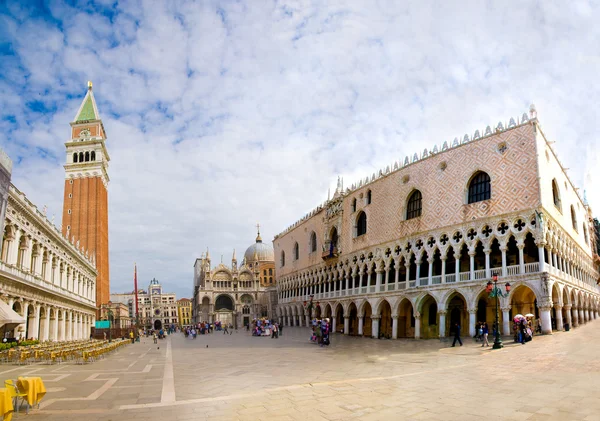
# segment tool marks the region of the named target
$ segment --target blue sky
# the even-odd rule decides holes
[[[191,296],[193,262],[209,246],[214,261],[229,261],[234,247],[240,255],[254,241],[256,221],[261,223],[263,239],[270,239],[325,199],[340,174],[348,185],[405,156],[521,115],[534,102],[544,130],[576,185],[585,190],[593,209],[600,209],[600,196],[591,182],[599,177],[597,139],[600,126],[595,110],[600,96],[597,79],[600,67],[598,5],[580,0],[566,3],[507,1],[502,3],[475,1],[406,2],[302,1],[110,1],[0,1],[0,143],[14,160],[13,183],[41,208],[46,204],[60,225],[65,154],[64,143],[69,137],[69,126],[85,93],[87,80],[93,80],[96,99],[108,135],[107,146],[111,157],[109,198],[110,220],[111,282],[113,291],[131,290],[133,262],[137,260],[140,283],[146,285],[154,276],[179,296]]]

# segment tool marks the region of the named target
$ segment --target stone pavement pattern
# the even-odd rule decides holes
[[[436,340],[377,340],[336,335],[331,348],[320,348],[308,341],[309,333],[305,328],[286,328],[280,339],[250,337],[244,330],[228,336],[218,332],[191,340],[178,333],[154,346],[150,339],[131,345],[101,361],[83,366],[66,364],[60,365],[0,366],[3,380],[24,375],[42,376],[49,391],[39,410],[33,410],[28,417],[43,420],[299,420],[474,420],[482,418],[496,420],[600,420],[600,401],[598,397],[600,362],[597,357],[600,344],[600,324],[589,324],[574,330],[549,336],[539,336],[525,346],[511,342],[502,350],[494,351],[466,338],[462,347],[449,348],[449,343]],[[13,419],[25,418],[23,413]]]

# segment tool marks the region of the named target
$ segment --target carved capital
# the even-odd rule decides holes
[[[446,310],[439,310],[438,313],[438,315],[443,316],[444,316],[448,313],[447,312]]]
[[[377,320],[381,318],[381,315],[372,315],[369,317],[373,320]]]

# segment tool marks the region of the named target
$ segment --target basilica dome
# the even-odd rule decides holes
[[[274,250],[272,245],[263,243],[259,233],[258,233],[255,244],[251,245],[245,252],[244,256],[246,263],[252,263],[256,261],[261,262],[274,262]]]

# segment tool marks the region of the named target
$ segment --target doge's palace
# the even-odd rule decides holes
[[[86,338],[95,322],[95,282],[97,273],[93,259],[86,250],[68,241],[46,216],[43,212],[30,202],[24,194],[11,184],[9,191],[0,260],[0,292],[2,300],[25,319],[26,323],[17,327],[14,331],[4,333],[8,337],[47,340],[68,340]]]
[[[506,296],[499,299],[499,323],[502,334],[511,335],[513,316],[529,314],[545,335],[597,319],[600,306],[598,259],[591,209],[570,179],[543,132],[533,105],[529,113],[441,145],[395,162],[345,189],[340,180],[334,196],[275,237],[274,242],[280,320],[289,326],[308,325],[310,317],[331,317],[333,329],[343,334],[392,338],[433,338],[449,336],[457,323],[473,337],[477,322],[487,322],[491,327],[495,320],[495,301],[486,290],[487,283],[496,278]]]

